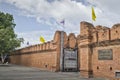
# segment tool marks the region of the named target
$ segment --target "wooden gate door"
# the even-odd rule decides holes
[[[78,56],[77,49],[75,50],[68,49],[64,49],[64,55],[63,59],[64,57],[63,61],[64,59],[63,63],[64,61],[63,67],[64,71],[78,71]]]

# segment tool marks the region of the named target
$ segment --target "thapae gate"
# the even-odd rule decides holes
[[[67,34],[63,31],[56,31],[55,35],[53,40],[50,41],[43,44],[38,44],[29,46],[15,51],[11,53],[10,59],[12,64],[17,64],[27,66],[36,67],[48,70],[55,71],[80,71],[80,75],[84,77],[92,77],[90,76],[97,77],[103,77],[116,78],[120,78],[120,35],[120,23],[118,24],[113,25],[112,28],[110,28],[103,26],[94,26],[90,23],[84,21],[80,23],[80,33],[76,38],[75,35],[72,33],[70,33],[67,37]]]

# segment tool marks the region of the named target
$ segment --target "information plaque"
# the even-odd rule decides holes
[[[113,58],[113,56],[112,49],[101,49],[103,50],[98,50],[98,60],[112,60]]]

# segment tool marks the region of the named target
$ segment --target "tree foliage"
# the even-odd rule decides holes
[[[12,15],[7,13],[0,12],[0,54],[4,54],[9,53],[14,50],[15,50],[15,48],[19,47],[21,43],[22,41],[23,43],[23,38],[17,38],[17,36],[14,31],[14,29],[16,25],[14,22],[14,19]]]

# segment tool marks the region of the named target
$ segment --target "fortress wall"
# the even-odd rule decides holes
[[[96,26],[96,30],[98,33],[98,42],[102,41],[109,40],[110,36],[109,38],[110,34],[110,29],[106,27],[100,26]]]
[[[80,26],[81,28],[81,33],[78,37],[78,46],[80,57],[80,72],[81,76],[87,77],[91,77],[91,74],[94,77],[103,77],[112,78],[116,78],[116,72],[120,72],[120,63],[119,65],[120,59],[120,53],[119,55],[120,49],[120,24],[116,24],[111,28],[105,27],[100,25],[92,28],[90,26],[91,24],[87,22],[81,22],[82,25]]]
[[[56,65],[57,67],[56,62],[57,58],[56,57],[57,55],[55,50],[49,52],[48,51],[44,52],[40,52],[38,53],[39,52],[35,53],[35,52],[31,54],[29,54],[15,55],[11,56],[11,63],[21,65],[27,66],[36,67],[49,70],[56,71]]]
[[[76,37],[74,33],[70,33],[68,37],[69,41],[68,39],[68,43],[69,47],[74,49],[76,46],[77,48],[76,44],[77,46],[77,41]]]
[[[116,24],[112,26],[111,31],[111,40],[120,39],[120,24]]]
[[[86,77],[102,77],[115,78],[116,76],[116,72],[120,72],[120,31],[120,24],[116,24],[111,27],[113,28],[109,28],[101,25],[95,26],[93,24],[84,21],[80,23],[80,34],[76,37],[74,33],[70,33],[68,36],[64,31],[64,48],[73,49],[78,49],[78,63],[81,76]],[[42,68],[40,69],[45,69],[53,71],[59,71],[60,69],[60,47],[61,31],[56,31],[54,36],[53,40],[50,41],[43,44],[38,44],[34,45],[24,48],[14,51],[12,55],[10,56],[11,58],[11,63],[15,64],[28,66]]]
[[[40,44],[29,46],[25,48],[24,48],[14,51],[10,57],[11,61],[11,63],[21,65],[27,66],[36,67],[43,69],[51,70],[54,71],[58,71],[59,69],[59,64],[58,66],[59,61],[58,57],[59,59],[60,49],[60,31],[57,31],[55,34],[54,39],[51,41],[41,44]]]
[[[61,31],[56,31],[54,36],[53,40],[46,42],[42,44],[38,44],[29,46],[25,48],[24,48],[14,51],[10,57],[11,59],[11,63],[21,65],[34,67],[38,67],[38,68],[50,70],[55,71],[59,71],[60,67],[60,39]],[[77,40],[74,34],[73,33],[69,34],[69,36],[67,36],[67,35],[64,31],[64,48],[75,48],[77,44],[76,42]]]
[[[120,71],[120,66],[119,68],[120,64],[119,61],[120,63],[120,53],[119,55],[120,49],[120,45],[115,45],[113,46],[102,46],[93,48],[93,53],[92,57],[93,61],[92,62],[93,67],[92,70],[93,68],[93,73],[94,77],[102,77],[115,78],[115,75],[116,71]],[[102,50],[108,50],[111,49],[112,51],[112,59],[110,60],[100,60],[98,59],[99,53],[98,55],[99,52],[97,51]]]

